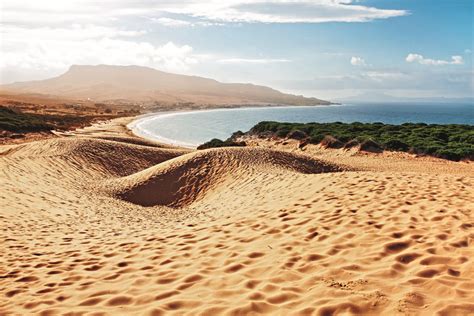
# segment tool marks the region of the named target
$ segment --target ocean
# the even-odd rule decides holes
[[[348,123],[355,122],[380,122],[390,124],[400,124],[408,122],[434,124],[465,124],[474,125],[474,105],[470,104],[377,104],[358,104],[300,107],[289,106],[281,107],[257,107],[180,112],[170,112],[158,113],[140,118],[128,126],[138,135],[165,143],[189,147],[195,147],[213,138],[227,139],[233,132],[240,130],[245,132],[259,122],[264,121],[295,122],[305,123],[310,122],[344,122]]]

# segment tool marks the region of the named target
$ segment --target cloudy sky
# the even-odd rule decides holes
[[[473,95],[473,0],[467,0],[183,0],[0,0],[0,83],[48,78],[63,73],[73,64],[93,64],[142,65],[172,72],[205,76],[228,82],[248,82],[267,85],[289,92],[330,99],[368,93],[385,93],[397,96],[434,96],[465,97]]]

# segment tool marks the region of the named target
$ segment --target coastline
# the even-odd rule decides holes
[[[196,149],[197,146],[173,140],[168,138],[162,137],[148,133],[142,129],[140,129],[139,124],[144,122],[144,119],[149,118],[158,118],[168,115],[166,114],[185,113],[194,112],[190,111],[182,110],[184,111],[168,111],[149,113],[137,116],[132,119],[126,126],[130,133],[135,136],[141,138],[156,142],[166,145],[175,147],[191,149]]]
[[[294,125],[302,123],[314,122],[325,123],[335,122],[350,123],[355,122],[368,123],[379,122],[390,125],[402,125],[409,122],[432,125],[454,125],[458,124],[473,125],[474,121],[467,115],[460,117],[452,109],[444,108],[437,114],[429,115],[425,106],[413,110],[409,107],[394,108],[391,106],[371,105],[342,104],[323,106],[302,106],[246,107],[191,110],[166,111],[147,114],[136,118],[128,127],[138,136],[163,143],[189,148],[194,148],[214,138],[225,140],[238,130],[247,131],[261,121],[270,121],[290,123]],[[374,115],[370,116],[366,113],[375,111]],[[231,112],[235,111],[235,115]]]
[[[166,111],[143,114],[135,117],[127,126],[131,131],[135,135],[149,140],[158,142],[172,146],[182,147],[191,149],[195,149],[201,144],[192,144],[146,132],[145,130],[141,129],[139,125],[148,121],[149,120],[157,120],[162,118],[198,113],[206,113],[221,112],[234,111],[244,109],[256,110],[274,108],[278,109],[307,108],[351,105],[349,104],[331,104],[329,105],[305,106],[279,105],[263,106],[241,106],[217,108],[210,108],[195,110],[188,110],[186,109],[174,111]]]

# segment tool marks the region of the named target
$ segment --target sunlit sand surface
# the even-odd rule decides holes
[[[161,147],[127,136],[111,134],[103,127],[79,135],[1,148],[0,239],[0,314],[89,315],[145,314],[212,315],[220,314],[239,315],[257,314],[288,315],[379,314],[465,315],[474,312],[474,168],[472,164],[386,155],[354,155],[336,151],[298,151],[293,147],[261,142],[260,147],[217,149],[196,152]]]

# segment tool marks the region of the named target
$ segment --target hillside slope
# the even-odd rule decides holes
[[[184,103],[188,102],[204,104],[245,104],[268,103],[294,105],[314,105],[329,104],[329,102],[314,98],[285,94],[271,88],[251,84],[229,83],[222,83],[215,80],[195,76],[191,76],[168,73],[145,67],[135,66],[112,66],[108,65],[86,66],[74,65],[64,74],[54,78],[39,81],[23,82],[0,86],[1,89],[25,93],[38,93],[78,99],[89,99],[102,102],[119,100],[148,103],[158,102],[165,103]]]

